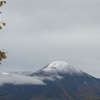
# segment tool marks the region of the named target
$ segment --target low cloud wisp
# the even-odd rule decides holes
[[[55,79],[60,79],[64,78],[58,75],[54,76],[56,75],[52,76],[53,75],[47,76],[41,76],[43,75],[37,76],[38,75],[31,76],[19,73],[0,73],[0,86],[4,85],[5,84],[21,85],[45,85],[47,84],[43,81],[46,80],[55,81]]]
[[[26,85],[30,84],[35,85],[47,85],[43,82],[44,81],[35,77],[28,76],[22,75],[18,75],[14,74],[16,75],[0,75],[0,86],[4,84],[8,84],[21,85],[26,84]]]

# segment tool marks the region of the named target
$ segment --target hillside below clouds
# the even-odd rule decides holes
[[[22,72],[0,73],[0,100],[100,100],[100,79],[98,79],[76,68],[70,65],[64,61],[54,61],[36,72]]]

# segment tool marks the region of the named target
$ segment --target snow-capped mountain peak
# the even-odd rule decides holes
[[[65,73],[71,73],[69,74],[76,73],[81,73],[81,71],[76,68],[75,68],[67,63],[68,62],[62,61],[56,61],[52,62],[46,66],[46,67],[42,69],[43,72],[47,72],[51,73],[49,72],[54,73],[60,72]]]
[[[56,70],[62,70],[68,67],[69,64],[64,61],[54,61],[50,63],[50,65],[49,63],[47,67],[43,69],[43,71],[47,71]]]
[[[51,63],[47,66],[50,67],[54,67],[58,69],[59,68],[60,68],[62,67],[60,66],[65,67],[69,65],[67,62],[63,61],[55,61]]]

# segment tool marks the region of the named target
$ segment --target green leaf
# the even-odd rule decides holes
[[[6,23],[2,23],[4,27],[5,25],[6,27]]]
[[[6,1],[2,1],[5,3],[6,5]]]
[[[2,57],[0,57],[0,61],[2,61]]]
[[[0,31],[2,28],[2,26],[0,26]]]

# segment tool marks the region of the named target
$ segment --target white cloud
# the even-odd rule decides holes
[[[35,77],[33,77],[21,75],[11,74],[13,75],[8,74],[10,75],[0,76],[0,85],[7,84],[21,85],[25,84],[28,85],[26,84],[40,85],[47,85],[43,82],[44,81]]]
[[[46,80],[55,81],[56,79],[60,79],[59,80],[63,78],[63,77],[56,74],[55,75],[45,76],[41,76],[43,75],[37,76],[38,75],[31,76],[27,75],[27,71],[26,74],[22,73],[22,75],[20,72],[14,73],[13,72],[11,73],[2,72],[1,74],[0,72],[0,86],[4,85],[5,84],[21,85],[45,85],[47,84],[43,81]]]

